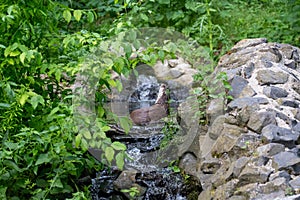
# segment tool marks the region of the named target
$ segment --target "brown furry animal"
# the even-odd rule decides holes
[[[167,86],[165,84],[161,84],[159,91],[159,93],[154,105],[150,107],[142,108],[135,110],[132,113],[131,111],[130,117],[134,123],[134,124],[139,125],[144,125],[151,122],[156,121],[164,117],[168,116],[168,97],[166,93]]]

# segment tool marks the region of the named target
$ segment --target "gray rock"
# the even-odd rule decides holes
[[[284,171],[278,171],[270,175],[269,179],[270,181],[274,180],[278,178],[285,178],[287,182],[288,181],[292,178],[291,177],[290,174],[288,172]]]
[[[300,95],[300,82],[296,82],[296,81],[292,83],[292,89]]]
[[[195,177],[197,177],[197,159],[194,155],[190,153],[186,153],[183,157],[183,158],[180,159],[179,166],[186,174],[193,175]]]
[[[289,182],[289,183],[294,190],[299,191],[300,189],[300,176],[297,176],[297,177],[290,181]]]
[[[284,199],[285,195],[285,191],[283,190],[278,190],[280,191],[276,191],[269,194],[259,194],[255,196],[257,197],[251,199],[256,200],[280,200]]]
[[[244,49],[250,47],[256,46],[260,44],[268,42],[266,38],[256,38],[254,39],[244,39],[240,41],[235,45],[234,46],[231,50],[234,51],[238,51],[242,49]]]
[[[216,173],[216,171],[220,168],[221,164],[220,160],[215,158],[211,158],[211,159],[203,161],[200,168],[202,172],[208,174],[212,174]]]
[[[235,161],[233,169],[233,173],[234,177],[238,177],[240,174],[242,170],[246,165],[250,159],[251,158],[247,157],[244,156]]]
[[[241,98],[235,99],[227,105],[230,110],[237,109],[235,108],[241,109],[247,106],[251,107],[259,104],[267,104],[269,102],[267,98],[257,97],[243,97]]]
[[[281,198],[277,196],[275,199],[273,198],[275,200],[299,200],[300,198],[300,194],[298,194],[296,195],[289,196],[287,197]]]
[[[249,65],[244,68],[244,76],[247,80],[248,79],[252,77],[252,74],[255,68],[255,64],[252,62],[250,62]]]
[[[238,146],[240,151],[234,153],[240,155],[243,155],[239,153],[243,152],[245,150],[247,150],[250,145],[255,143],[257,141],[261,139],[259,139],[260,135],[257,134],[250,131],[248,133],[240,135],[237,141],[236,142],[235,146],[236,146],[237,148]]]
[[[273,166],[279,170],[283,170],[293,166],[300,163],[300,158],[296,153],[292,152],[291,152],[285,151],[287,152],[281,152],[275,155],[274,155],[273,159],[275,166]]]
[[[125,189],[130,189],[132,186],[136,181],[135,177],[137,173],[137,171],[133,170],[124,170],[118,177],[114,182],[114,187],[115,185],[116,189],[120,191],[120,190]]]
[[[231,196],[232,196],[236,188],[239,181],[238,179],[234,179],[230,181],[229,181],[222,185],[218,187],[217,188],[214,194],[214,199],[227,199]]]
[[[261,70],[257,72],[257,76],[256,78],[260,84],[260,85],[271,84],[282,84],[287,82],[288,80],[289,75],[287,73],[280,71],[274,72],[276,71],[268,70]]]
[[[274,155],[280,152],[284,151],[285,147],[284,145],[275,143],[271,143],[269,144],[268,144],[258,147],[257,150],[259,156],[264,156],[269,157]]]
[[[289,148],[291,148],[295,146],[295,142],[297,141],[299,137],[299,133],[297,133],[293,131],[290,129],[279,127],[273,124],[270,124],[262,129],[262,138],[267,141],[270,142],[279,143],[284,145]]]
[[[229,96],[230,94],[233,98],[237,98],[241,96],[240,95],[244,89],[248,84],[248,81],[245,79],[239,76],[234,76],[234,77],[231,82],[232,89],[233,90],[229,91]]]
[[[179,70],[175,68],[171,68],[173,69],[170,69],[170,73],[172,77],[173,78],[177,78],[184,74],[184,71]]]
[[[208,132],[209,135],[211,139],[216,140],[221,134],[224,127],[225,117],[226,116],[222,115],[218,117],[217,117],[212,124]]]
[[[295,69],[296,69],[296,64],[294,60],[285,60],[284,65],[288,67],[288,68]]]
[[[274,113],[270,112],[256,112],[251,115],[249,120],[247,124],[247,127],[254,131],[258,133],[260,133],[263,128],[264,127],[270,124],[276,124],[276,121]]]
[[[300,109],[297,109],[297,111],[295,115],[295,118],[298,120],[300,120]]]
[[[234,146],[235,146],[237,141],[242,133],[245,133],[246,130],[235,125],[225,124],[221,134],[217,139],[211,150],[212,154],[216,154],[218,155],[226,152],[230,152]]]
[[[267,60],[263,60],[263,63],[266,68],[271,68],[273,65],[273,63]]]
[[[283,100],[281,105],[284,106],[286,106],[294,108],[299,108],[299,103],[295,101],[291,100]]]
[[[224,114],[224,103],[223,99],[219,98],[217,99],[212,99],[209,104],[206,110],[206,113],[210,123],[213,124],[216,119],[217,118],[222,115]]]
[[[285,90],[281,88],[272,86],[270,87],[264,87],[263,92],[266,96],[270,98],[275,99],[286,97],[288,96],[288,92]]]
[[[238,184],[243,185],[245,185],[251,183],[265,183],[268,179],[269,175],[272,173],[273,169],[273,168],[268,167],[264,166],[255,166],[254,164],[250,163],[248,163],[242,171],[239,177],[240,183]]]

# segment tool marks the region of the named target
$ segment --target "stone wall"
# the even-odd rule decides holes
[[[252,199],[296,199],[300,191],[300,153],[299,149],[300,121],[300,49],[287,44],[268,43],[266,39],[260,38],[258,39],[246,39],[239,42],[225,55],[219,61],[217,69],[226,72],[232,87],[230,94],[234,99],[227,105],[225,114],[217,117],[209,127],[208,131],[199,135],[199,152],[197,156],[197,170],[187,169],[200,179],[203,190],[199,196],[198,200],[215,199],[237,199],[241,200]]]

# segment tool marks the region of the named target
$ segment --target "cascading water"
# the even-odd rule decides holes
[[[162,129],[166,123],[162,120],[149,124],[146,126],[138,126],[134,125],[128,135],[116,135],[111,140],[123,142],[127,147],[127,154],[131,157],[126,159],[125,170],[137,171],[134,177],[134,183],[145,190],[142,196],[133,199],[143,199],[147,200],[154,199],[181,200],[188,199],[189,193],[196,191],[199,192],[200,188],[198,184],[194,184],[193,186],[187,186],[184,179],[180,173],[176,173],[169,169],[168,168],[168,159],[172,161],[172,153],[162,155],[160,151],[160,146],[161,142],[165,136]],[[154,104],[158,94],[159,84],[155,77],[147,75],[140,75],[137,79],[137,85],[136,89],[129,97],[129,104],[127,108],[123,106],[118,106],[119,109],[125,108],[129,110],[129,112],[142,107],[149,107]],[[116,170],[106,171],[97,173],[97,178],[93,179],[91,189],[93,199],[97,200],[112,199],[126,199],[131,198],[120,192],[121,188],[117,188],[115,182],[118,181],[120,172]],[[126,110],[118,110],[118,113],[126,113]],[[171,104],[175,106],[173,110],[176,110],[176,104]],[[165,155],[171,158],[166,159]]]

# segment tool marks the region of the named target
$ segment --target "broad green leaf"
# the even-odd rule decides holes
[[[2,164],[5,166],[7,166],[13,169],[14,169],[19,172],[22,172],[22,168],[21,170],[18,165],[14,162],[10,160],[4,160]]]
[[[24,63],[24,61],[26,57],[26,53],[24,51],[21,55],[20,53],[20,60],[22,63],[23,65]]]
[[[60,178],[57,178],[54,183],[53,186],[53,187],[64,188],[63,184],[62,183]]]
[[[126,145],[120,142],[116,141],[111,144],[111,145],[115,150],[119,150],[124,151],[126,150]]]
[[[94,21],[94,16],[93,12],[89,11],[87,15],[88,22],[91,23]]]
[[[34,109],[36,109],[39,103],[43,105],[44,105],[44,100],[42,96],[40,95],[35,95],[37,96],[33,96],[30,101],[31,104]]]
[[[84,151],[88,150],[88,146],[89,148],[87,141],[83,138],[82,137],[81,143],[81,147],[83,151]]]
[[[113,148],[111,147],[106,147],[105,150],[105,156],[108,162],[111,163],[114,157],[115,152]]]
[[[129,132],[131,127],[131,123],[129,119],[126,117],[120,117],[119,120],[121,126],[124,130],[127,134]]]
[[[81,133],[80,135],[79,133],[75,138],[75,147],[78,148],[80,144],[82,137]]]
[[[40,154],[35,164],[35,165],[39,165],[45,163],[49,163],[51,160],[49,157],[48,153],[44,153],[46,154]]]
[[[6,49],[5,48],[7,47],[5,46],[1,44],[0,43],[0,48]]]
[[[71,20],[71,16],[72,18],[71,12],[68,10],[64,10],[63,15],[64,19],[69,23]]]
[[[75,19],[78,21],[80,21],[82,15],[82,11],[80,10],[75,10],[73,14]]]
[[[5,58],[6,57],[10,54],[11,50],[11,46],[9,46],[5,49],[4,54]]]
[[[12,53],[11,51],[9,55],[12,57],[14,57],[20,55],[20,52],[18,51],[12,51]]]
[[[124,152],[119,152],[116,156],[116,164],[119,169],[122,170],[124,166]]]
[[[29,97],[28,93],[24,93],[21,97],[19,101],[19,103],[23,106],[24,105],[26,101]]]
[[[91,134],[89,130],[84,130],[83,133],[82,133],[85,138],[89,140],[92,138]]]
[[[145,20],[143,21],[148,22],[149,20],[148,16],[146,14],[142,13],[140,15],[142,20]]]

